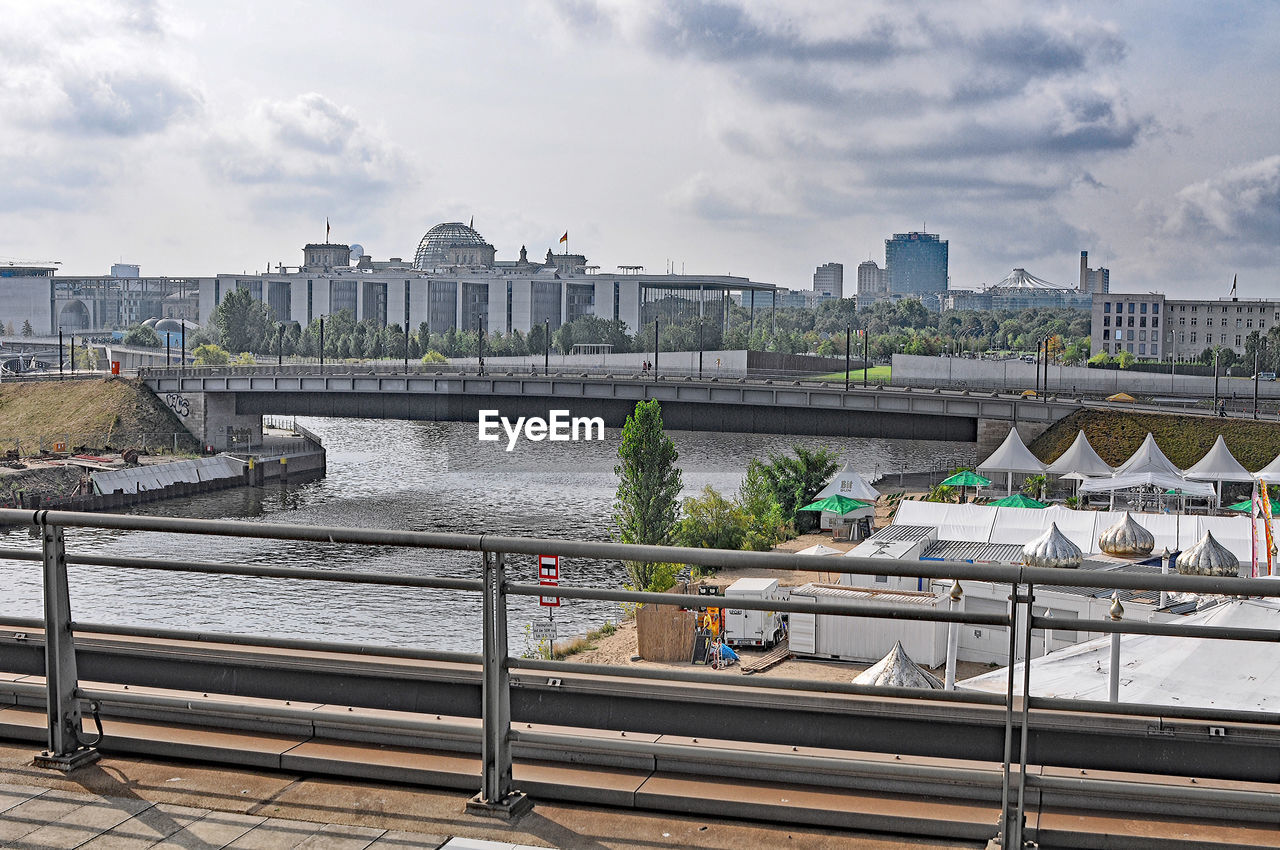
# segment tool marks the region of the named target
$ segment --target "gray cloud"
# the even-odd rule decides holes
[[[115,136],[133,136],[161,132],[174,121],[197,112],[201,106],[201,98],[195,90],[180,80],[138,68],[116,72],[96,73],[66,71],[61,75],[59,83],[66,100],[66,108],[56,113],[51,122],[56,129],[76,134],[103,134]]]
[[[307,93],[291,99],[259,103],[244,126],[253,130],[237,135],[223,135],[212,140],[205,154],[206,167],[219,178],[252,190],[258,207],[299,210],[308,206],[313,213],[321,208],[349,210],[365,209],[402,187],[412,178],[408,159],[401,150],[362,124],[352,110],[339,106],[318,93]]]

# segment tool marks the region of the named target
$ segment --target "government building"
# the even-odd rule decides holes
[[[530,260],[523,246],[516,261],[496,260],[496,250],[475,229],[459,222],[437,224],[422,237],[411,262],[398,257],[376,262],[358,246],[330,243],[305,245],[301,267],[281,267],[275,274],[223,274],[200,282],[199,314],[204,322],[229,291],[244,289],[268,307],[273,320],[306,324],[346,309],[358,321],[371,320],[379,326],[394,324],[415,329],[425,322],[432,334],[452,329],[493,333],[527,332],[547,322],[553,330],[584,316],[624,322],[631,333],[656,320],[685,322],[699,318],[727,327],[731,293],[747,307],[774,308],[776,287],[740,277],[674,274],[648,275],[638,266],[619,267],[619,274],[602,273],[597,266],[588,265],[584,255],[548,251],[541,262]]]
[[[1243,355],[1248,335],[1256,331],[1265,336],[1270,328],[1280,323],[1280,300],[1226,298],[1213,300],[1170,300],[1161,293],[1129,294],[1106,293],[1094,296],[1091,319],[1092,351],[1114,355],[1127,352],[1137,357],[1160,360],[1197,358],[1208,347],[1224,347]]]

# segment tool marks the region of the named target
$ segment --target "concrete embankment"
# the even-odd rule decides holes
[[[231,488],[311,479],[324,475],[326,458],[318,438],[301,428],[269,434],[249,451],[202,457],[199,444],[173,412],[139,381],[113,377],[102,380],[43,381],[0,385],[0,506],[86,510],[113,510],[147,502]]]

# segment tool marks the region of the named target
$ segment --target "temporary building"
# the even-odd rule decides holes
[[[989,473],[1005,472],[1007,476],[1007,495],[1012,495],[1013,473],[1031,474],[1044,472],[1045,466],[1026,447],[1016,429],[1011,427],[1009,434],[1000,446],[982,463],[977,468],[978,472]]]
[[[1099,538],[1103,532],[1123,519],[1124,512],[1100,511],[1078,511],[1056,506],[1045,509],[1033,509],[904,501],[890,526],[877,532],[876,538],[900,526],[910,529],[936,529],[936,541],[968,541],[998,544],[1024,544],[1041,535],[1053,524],[1087,556],[1100,553]],[[1251,561],[1253,529],[1249,518],[1240,516],[1220,517],[1166,513],[1131,513],[1133,519],[1155,537],[1154,551],[1178,551],[1193,545],[1208,530],[1243,562]],[[867,556],[874,538],[847,553],[854,556]],[[1257,551],[1266,552],[1263,531],[1259,523]],[[1189,486],[1209,488],[1204,482],[1183,482]]]
[[[1148,471],[1144,472],[1117,472],[1113,477],[1090,479],[1081,484],[1078,492],[1082,494],[1099,493],[1109,493],[1146,488],[1172,492],[1176,494],[1204,498],[1215,498],[1217,492],[1211,484],[1188,480],[1176,474]]]
[[[1117,475],[1132,473],[1155,473],[1169,475],[1176,477],[1182,477],[1182,471],[1171,462],[1160,449],[1153,435],[1149,431],[1139,448],[1119,467],[1115,471]]]
[[[1199,638],[1126,634],[1120,638],[1120,656],[1123,672],[1118,689],[1120,702],[1276,712],[1280,706],[1280,644],[1260,642],[1243,643]],[[1103,637],[1045,655],[1031,661],[1030,688],[1032,696],[1108,700],[1110,637]],[[1233,600],[1187,616],[1184,624],[1274,631],[1280,627],[1280,601],[1272,598]],[[1006,667],[957,683],[960,689],[1004,693],[1010,673]],[[1022,680],[1020,663],[1015,666],[1015,680]]]
[[[1114,472],[1114,468],[1105,462],[1097,453],[1088,441],[1083,430],[1080,430],[1070,447],[1045,468],[1047,472],[1058,475],[1076,474],[1080,476],[1108,476]]]
[[[947,624],[938,622],[860,617],[838,614],[816,614],[792,611],[789,621],[788,647],[795,654],[820,658],[868,662],[879,660],[898,643],[904,643],[912,655],[931,666],[938,666],[945,661]],[[895,590],[812,583],[793,588],[789,599],[829,602],[852,602],[880,606],[907,606],[935,610],[947,604],[945,598],[928,591]]]
[[[1226,446],[1223,436],[1219,435],[1212,448],[1194,465],[1185,472],[1187,478],[1217,482],[1217,504],[1221,506],[1221,486],[1223,481],[1242,482],[1253,482],[1253,476],[1235,459]]]

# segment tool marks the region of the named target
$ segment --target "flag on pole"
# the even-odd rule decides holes
[[[326,244],[328,244],[330,236],[330,225],[329,220],[326,216]]]
[[[560,238],[559,242],[563,244],[567,244],[568,239],[568,235],[567,230],[561,238]]]
[[[1233,276],[1233,284],[1230,293],[1231,297],[1235,297],[1237,290],[1238,274]]]

